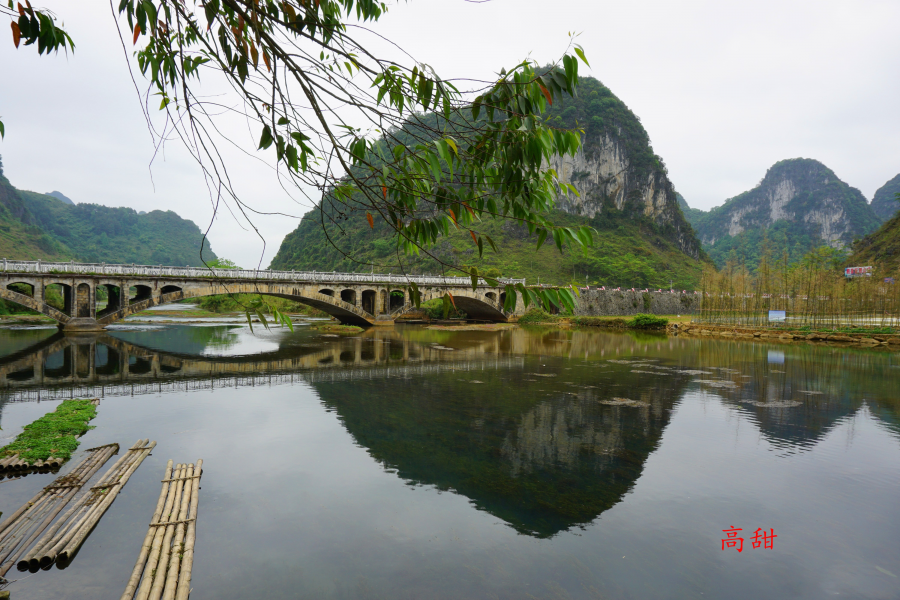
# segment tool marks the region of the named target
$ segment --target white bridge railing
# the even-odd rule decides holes
[[[2,258],[2,270],[6,273],[54,274],[65,275],[87,275],[149,277],[166,277],[186,279],[209,278],[304,282],[363,283],[369,282],[407,285],[411,282],[421,285],[456,286],[471,286],[471,278],[423,275],[413,276],[372,273],[349,273],[306,271],[286,271],[200,268],[196,267],[157,266],[96,263],[54,262],[9,260]],[[498,279],[501,284],[525,284],[525,279]],[[483,279],[479,279],[479,285],[488,285]]]

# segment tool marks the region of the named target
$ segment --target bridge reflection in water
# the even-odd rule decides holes
[[[325,408],[338,414],[345,429],[376,461],[411,485],[426,485],[464,495],[475,507],[497,517],[522,534],[547,538],[572,527],[585,526],[620,501],[636,481],[669,420],[670,410],[682,393],[687,377],[677,377],[663,385],[639,385],[640,375],[624,372],[619,385],[627,381],[638,406],[621,408],[607,404],[614,388],[598,389],[596,367],[524,352],[512,354],[510,345],[523,349],[534,342],[544,350],[558,346],[554,340],[495,334],[453,337],[454,350],[423,334],[418,342],[396,330],[374,329],[353,338],[293,337],[293,343],[279,342],[276,350],[248,356],[208,356],[183,354],[137,345],[108,334],[77,336],[56,334],[0,360],[0,403],[75,397],[120,396],[303,382],[311,385]],[[191,346],[170,340],[170,347]],[[540,369],[547,378],[528,373]]]
[[[246,356],[200,356],[149,348],[134,344],[105,333],[74,335],[57,333],[31,346],[0,359],[0,402],[40,401],[58,398],[118,396],[300,382],[336,381],[435,374],[441,371],[522,368],[523,357],[500,357],[490,343],[457,351],[417,343],[404,338],[392,330],[371,330],[358,337],[332,339],[305,347],[292,346],[271,352]]]

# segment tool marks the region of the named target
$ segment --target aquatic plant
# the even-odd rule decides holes
[[[25,427],[12,443],[0,449],[0,458],[18,454],[20,458],[32,463],[39,460],[46,460],[52,456],[67,461],[79,444],[77,437],[82,435],[92,428],[87,423],[96,416],[96,408],[89,399],[63,400],[54,412],[48,413]]]

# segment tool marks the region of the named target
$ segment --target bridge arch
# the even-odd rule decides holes
[[[396,289],[390,290],[388,312],[392,313],[401,308],[406,304],[406,293],[404,290]]]
[[[488,293],[477,291],[473,291],[468,289],[452,293],[455,301],[456,308],[466,313],[468,318],[479,320],[502,321],[507,321],[507,316],[502,309],[502,304],[488,297]]]
[[[302,290],[285,285],[257,285],[247,289],[235,289],[231,286],[227,289],[217,284],[194,287],[186,286],[182,289],[139,301],[135,301],[106,315],[98,315],[97,321],[102,327],[131,315],[145,310],[153,306],[158,306],[181,300],[228,293],[251,293],[287,299],[318,309],[336,318],[343,323],[366,326],[374,324],[374,315],[368,313],[353,304],[344,301],[334,296]]]
[[[61,324],[67,323],[72,317],[38,299],[6,288],[0,288],[0,298],[10,302],[41,313],[55,320]]]
[[[508,315],[503,309],[503,301],[505,301],[505,294],[500,294],[502,300],[497,302],[495,292],[481,292],[468,289],[452,291],[455,307],[466,313],[467,317],[472,319],[504,322],[508,320]],[[391,312],[393,318],[399,317],[413,309],[415,304],[408,300],[403,306]],[[443,297],[443,293],[437,290],[422,293],[422,302],[435,298]]]
[[[27,294],[23,294],[34,298],[35,288],[36,287],[33,283],[26,281],[11,281],[6,284],[6,289],[23,293],[20,291],[21,287],[25,287],[29,290]]]
[[[371,314],[375,314],[377,299],[377,290],[367,289],[361,292],[361,304],[362,310]]]

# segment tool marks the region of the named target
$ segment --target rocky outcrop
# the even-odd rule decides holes
[[[563,182],[572,184],[580,194],[561,195],[557,200],[557,207],[568,213],[589,218],[593,218],[602,212],[605,204],[618,210],[641,214],[660,226],[671,230],[673,239],[681,250],[693,258],[699,258],[700,246],[690,226],[681,213],[673,186],[662,169],[655,169],[643,174],[637,174],[621,141],[605,132],[597,135],[589,149],[583,146],[575,156],[554,156],[549,166],[557,172]]]
[[[677,194],[669,179],[663,160],[653,152],[648,135],[637,116],[603,84],[592,78],[582,78],[578,98],[566,99],[567,105],[554,107],[551,124],[584,130],[583,142],[576,156],[554,157],[547,166],[556,170],[563,182],[574,186],[579,194],[559,195],[556,207],[571,214],[590,219],[602,218],[605,210],[614,210],[636,218],[644,217],[686,254],[696,259],[701,257],[701,245],[679,207]]]
[[[773,165],[755,188],[728,200],[723,205],[708,212],[690,211],[692,223],[705,248],[720,265],[726,252],[737,249],[749,256],[760,255],[762,238],[768,234],[771,249],[804,252],[814,247],[826,245],[836,248],[848,247],[854,240],[874,230],[879,222],[862,193],[839,179],[831,170],[818,161],[800,158],[781,161]]]

